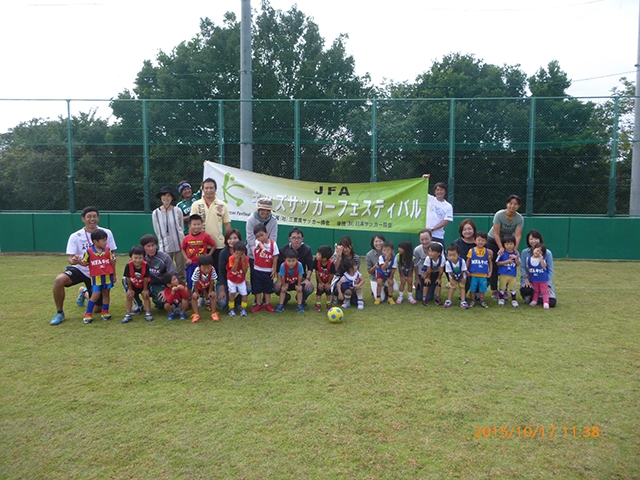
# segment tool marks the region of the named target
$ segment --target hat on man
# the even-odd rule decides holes
[[[168,193],[172,196],[172,200],[175,200],[175,195],[172,188],[169,186],[165,186],[161,188],[161,190],[156,194],[156,198],[160,199],[163,195]]]
[[[178,187],[178,191],[181,195],[182,193],[182,191],[186,188],[192,189],[192,188],[191,184],[185,181],[184,181],[180,183]]]
[[[258,200],[257,206],[257,210],[266,210],[271,211],[273,210],[272,205],[272,200],[269,198],[263,197]]]

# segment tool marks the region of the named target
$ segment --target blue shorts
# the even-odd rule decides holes
[[[185,269],[187,285],[188,288],[191,289],[193,288],[193,282],[192,277],[195,270],[198,266],[197,259],[196,262],[186,266]]]
[[[103,290],[108,290],[113,288],[114,278],[113,273],[108,275],[103,275],[95,277],[91,277],[92,281],[91,292],[99,292]]]
[[[473,293],[477,292],[482,293],[487,292],[487,277],[483,277],[471,276],[471,279],[469,291]]]
[[[270,294],[274,293],[274,286],[273,281],[271,277],[271,272],[267,272],[254,269],[252,279],[252,284],[251,288],[253,294]]]

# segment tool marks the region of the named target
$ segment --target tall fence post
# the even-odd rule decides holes
[[[377,182],[377,100],[373,98],[372,103],[371,132],[371,173],[370,182],[374,183]]]
[[[300,177],[300,101],[296,99],[294,102],[294,179],[299,181]]]
[[[528,161],[528,172],[526,198],[526,216],[533,216],[534,183],[534,168],[535,148],[536,118],[536,98],[531,96],[530,121],[529,138]]]
[[[69,172],[68,179],[69,210],[71,214],[76,212],[75,189],[74,159],[73,146],[72,124],[71,120],[70,105],[71,100],[66,100],[67,104],[67,131],[68,153]]]
[[[450,99],[450,111],[449,134],[449,175],[447,189],[447,198],[450,204],[454,206],[455,198],[455,177],[454,173],[455,161],[455,99]]]
[[[224,115],[223,100],[218,100],[218,128],[219,132],[218,137],[218,159],[220,164],[223,165],[225,164],[224,141]]]
[[[617,174],[617,160],[618,152],[619,130],[619,97],[614,97],[614,107],[612,129],[612,140],[610,164],[609,191],[608,192],[608,204],[607,215],[611,217],[615,215],[616,207],[616,196]]]
[[[144,211],[148,213],[151,211],[150,206],[150,187],[149,164],[149,151],[148,136],[147,113],[147,99],[142,99],[142,115],[143,157],[144,187]]]

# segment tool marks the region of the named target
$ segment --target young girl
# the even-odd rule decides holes
[[[376,270],[379,257],[382,252],[382,246],[386,240],[385,236],[379,233],[375,233],[371,240],[371,245],[372,249],[367,253],[365,258],[366,262],[366,267],[369,277],[372,297],[377,298],[377,287]],[[386,297],[382,291],[382,300],[385,300]]]
[[[246,245],[241,241],[237,241],[233,246],[233,256],[230,257],[226,266],[227,278],[227,286],[229,293],[229,316],[237,315],[234,308],[236,295],[241,296],[241,301],[240,316],[247,316],[247,305],[248,287],[249,283],[246,279],[246,275],[249,270],[249,264]]]
[[[542,295],[543,304],[543,308],[548,311],[549,307],[548,276],[547,264],[544,258],[547,250],[544,244],[537,244],[533,249],[532,256],[527,259],[527,264],[528,278],[533,287],[533,294],[530,306],[534,307],[537,305],[539,296]]]
[[[343,268],[345,268],[345,272],[340,280],[339,287],[339,297],[340,301],[343,301],[342,308],[348,308],[351,304],[351,299],[354,292],[356,294],[358,302],[357,303],[359,311],[365,308],[363,300],[362,287],[364,283],[364,278],[358,270],[358,266],[353,259],[347,259],[343,261]]]
[[[354,253],[352,241],[349,236],[343,236],[335,247],[335,251],[332,257],[332,261],[334,262],[336,273],[332,281],[332,290],[334,303],[338,303],[338,282],[345,272],[344,261],[350,259],[354,261],[359,269],[360,265],[360,259],[358,255]]]
[[[416,300],[413,297],[412,293],[413,289],[413,264],[414,260],[412,242],[408,241],[402,241],[398,247],[398,253],[396,257],[398,270],[400,279],[399,293],[396,303],[401,304],[403,301],[404,289],[407,288],[408,298],[408,302],[412,304],[416,304]]]
[[[393,299],[394,275],[397,268],[397,261],[394,252],[394,247],[392,242],[387,241],[383,245],[382,250],[382,254],[379,256],[378,265],[376,269],[377,287],[378,296],[376,297],[375,304],[380,304],[381,302],[380,293],[386,288],[388,295],[387,301],[390,305],[394,305],[395,301]]]

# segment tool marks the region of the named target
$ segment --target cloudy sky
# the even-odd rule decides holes
[[[635,65],[637,60],[639,0],[541,0],[527,2],[516,0],[396,0],[389,2],[330,0],[270,0],[275,9],[287,10],[295,3],[301,11],[314,19],[328,44],[340,33],[348,34],[347,50],[355,58],[357,74],[370,73],[375,84],[385,79],[412,81],[446,53],[457,52],[473,54],[488,63],[520,65],[529,76],[555,58],[574,83],[568,92],[575,96],[607,96],[622,75],[635,80]],[[234,11],[240,19],[241,0],[167,0],[145,1],[127,0],[0,0],[0,43],[2,50],[0,82],[0,99],[110,99],[132,84],[145,59],[154,59],[159,50],[169,51],[181,41],[190,39],[197,33],[201,16],[222,24],[223,12]],[[66,102],[22,102],[1,100],[0,105],[0,132],[32,117],[55,117],[66,114]],[[111,113],[104,102],[72,102],[75,111],[98,107],[98,114],[105,117]],[[252,8],[260,8],[259,0],[252,0]]]

